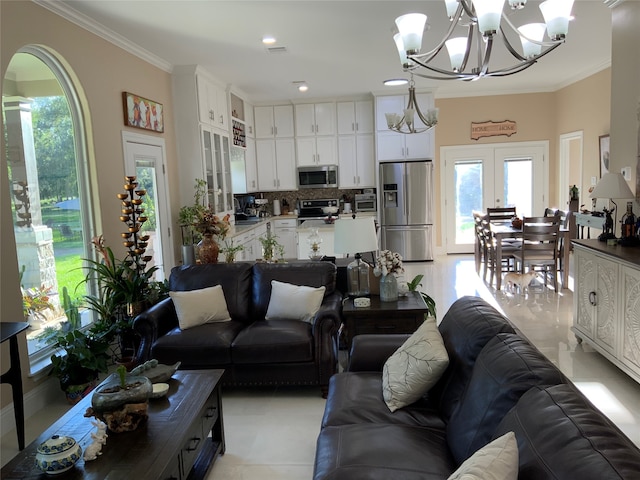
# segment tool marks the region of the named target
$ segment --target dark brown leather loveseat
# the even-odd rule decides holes
[[[354,338],[348,371],[334,376],[331,381],[316,452],[314,480],[403,480],[446,479],[471,455],[489,442],[511,431],[515,433],[518,449],[518,480],[585,480],[638,479],[640,474],[640,450],[613,423],[594,407],[566,377],[513,327],[508,320],[487,303],[477,297],[463,297],[453,304],[438,327],[449,357],[449,365],[437,384],[418,402],[390,413],[383,399],[381,370],[386,360],[406,339],[408,335],[361,335]],[[482,478],[495,478],[488,473]]]
[[[342,295],[336,289],[336,266],[328,262],[306,262],[282,264],[238,262],[229,264],[211,264],[174,267],[168,283],[171,291],[190,291],[218,285],[222,286],[231,321],[206,324],[184,330],[180,330],[175,307],[171,298],[162,301],[137,317],[134,322],[134,329],[142,337],[136,360],[142,362],[153,358],[166,365],[181,361],[181,369],[225,368],[223,384],[234,386],[263,385],[319,385],[326,397],[329,379],[337,370],[337,334],[340,324]],[[321,306],[311,323],[285,319],[264,319],[270,301],[272,280],[298,285],[326,288]]]

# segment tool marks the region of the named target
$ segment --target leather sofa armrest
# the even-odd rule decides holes
[[[142,313],[135,318],[133,324],[133,329],[141,338],[140,345],[136,354],[135,363],[139,364],[151,359],[151,347],[156,340],[178,325],[178,319],[174,304],[171,298],[166,298]]]
[[[342,298],[341,294],[337,292],[333,292],[324,298],[320,308],[312,322],[312,331],[315,355],[318,368],[319,380],[325,399],[328,389],[329,380],[338,370],[338,333],[341,322],[342,304]]]
[[[352,343],[347,371],[377,371],[382,372],[385,361],[412,335],[408,334],[390,334],[384,335],[364,334],[354,336]]]

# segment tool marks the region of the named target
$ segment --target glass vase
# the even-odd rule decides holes
[[[198,254],[201,264],[210,263],[218,263],[219,250],[219,246],[213,238],[213,234],[204,234],[202,240],[198,244]]]
[[[383,302],[393,302],[398,300],[398,285],[396,277],[392,274],[382,275],[380,282],[380,300]]]

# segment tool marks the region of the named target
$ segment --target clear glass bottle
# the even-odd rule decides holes
[[[380,300],[383,302],[393,302],[398,300],[398,284],[395,275],[390,273],[381,277],[380,284]]]
[[[637,219],[635,215],[632,210],[633,202],[627,202],[627,209],[626,213],[622,216],[621,220],[622,226],[622,238],[631,238],[635,236],[636,232],[636,225]]]

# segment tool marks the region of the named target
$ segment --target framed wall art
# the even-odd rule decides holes
[[[164,132],[164,118],[163,105],[159,103],[128,92],[122,92],[124,115],[124,122],[126,126],[144,129],[162,133]]]
[[[609,172],[610,141],[610,137],[608,134],[606,135],[599,136],[599,147],[600,169],[600,177]]]

